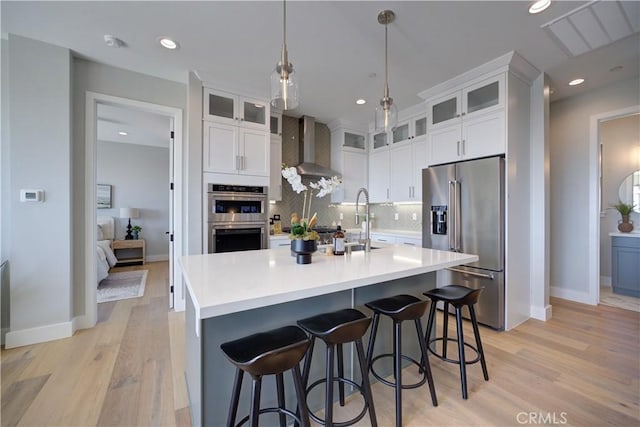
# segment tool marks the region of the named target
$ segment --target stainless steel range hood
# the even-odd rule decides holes
[[[341,174],[331,169],[315,163],[315,118],[308,116],[302,116],[299,120],[299,134],[301,143],[300,152],[300,163],[296,167],[298,174],[302,176],[323,177],[341,176]]]

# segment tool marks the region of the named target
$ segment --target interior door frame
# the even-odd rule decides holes
[[[173,224],[174,242],[173,248],[174,254],[173,282],[174,286],[174,311],[183,311],[185,305],[181,271],[175,260],[182,253],[183,241],[181,230],[183,206],[182,188],[183,178],[182,168],[183,160],[183,110],[178,108],[87,91],[85,107],[85,216],[84,220],[85,242],[85,315],[77,323],[77,328],[87,328],[95,326],[97,322],[97,303],[96,268],[95,257],[96,233],[95,220],[97,213],[96,206],[97,140],[97,104],[116,104],[135,109],[167,116],[173,119],[174,127],[174,144],[173,148],[174,172],[173,180],[174,184]]]
[[[589,184],[589,199],[588,222],[590,230],[595,230],[595,232],[589,233],[589,260],[588,264],[589,268],[589,291],[588,302],[593,305],[599,304],[600,288],[600,234],[601,190],[600,175],[601,171],[599,162],[600,158],[600,124],[610,120],[622,118],[631,115],[640,113],[640,105],[635,105],[630,107],[606,112],[591,116],[590,121],[590,143],[589,147],[590,151]]]

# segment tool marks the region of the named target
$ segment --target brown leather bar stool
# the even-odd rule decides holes
[[[425,314],[428,302],[411,295],[399,295],[381,299],[366,303],[365,306],[369,308],[374,312],[372,329],[367,352],[367,360],[371,372],[381,383],[395,388],[396,418],[396,427],[402,427],[402,390],[417,388],[428,382],[433,406],[438,406],[435,388],[431,372],[426,345],[424,340],[420,318]],[[393,353],[383,354],[373,357],[373,353],[380,316],[385,315],[392,319],[394,327],[393,333],[394,345]],[[417,361],[408,356],[402,354],[401,328],[403,321],[414,321],[421,352],[421,362]],[[393,357],[395,382],[388,381],[376,372],[373,365],[376,360],[386,357]],[[402,359],[407,360],[416,365],[423,376],[421,380],[413,384],[402,384]]]
[[[442,360],[451,363],[459,364],[460,368],[462,395],[463,399],[467,399],[466,365],[480,361],[485,381],[489,380],[487,369],[474,307],[483,288],[475,289],[457,285],[450,285],[430,290],[424,293],[432,302],[429,314],[427,329],[425,339],[428,343],[428,348],[431,353]],[[465,305],[468,308],[476,342],[476,347],[464,341],[462,319],[462,309]],[[430,339],[435,317],[436,306],[439,301],[444,302],[443,321],[443,336]],[[449,304],[453,305],[455,310],[457,333],[457,339],[448,338],[448,324]],[[458,350],[458,359],[447,358],[447,341],[457,342]],[[478,357],[471,360],[466,360],[464,346],[472,349]],[[438,353],[432,348],[432,344],[438,341],[442,341],[442,354]]]
[[[234,427],[235,423],[244,372],[248,372],[252,378],[252,388],[250,414],[242,419],[236,426],[240,426],[250,419],[252,427],[257,427],[259,415],[265,413],[280,413],[280,427],[286,427],[286,415],[291,417],[304,427],[308,427],[310,423],[306,405],[299,405],[305,402],[305,396],[299,364],[311,342],[303,330],[296,326],[286,326],[273,330],[255,334],[233,341],[221,344],[221,348],[226,357],[237,367],[236,377],[233,388],[233,395],[228,414],[227,427]],[[263,375],[276,375],[278,407],[260,409],[260,398],[262,379]],[[283,372],[292,370],[298,405],[302,408],[298,414],[285,408]]]
[[[306,354],[303,375],[303,382],[307,393],[318,385],[325,383],[325,420],[321,419],[311,412],[310,417],[315,421],[328,427],[345,427],[354,424],[362,419],[368,411],[372,427],[378,427],[368,374],[368,366],[366,361],[362,339],[371,322],[371,318],[354,309],[344,309],[338,311],[322,314],[297,321],[299,326],[311,335],[311,343]],[[353,387],[362,394],[364,401],[364,406],[361,412],[351,420],[340,422],[333,422],[333,403],[334,399],[333,388],[333,382],[338,382],[339,392],[339,401],[341,406],[345,406],[345,396],[344,385],[347,384]],[[317,337],[326,343],[326,374],[324,378],[319,379],[308,386],[308,380],[314,346]],[[343,344],[354,342],[362,378],[362,383],[358,384],[344,376]],[[334,377],[334,355],[336,349],[337,351],[338,376]]]

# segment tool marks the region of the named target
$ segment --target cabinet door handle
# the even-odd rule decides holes
[[[467,113],[464,112],[462,112],[461,115],[463,116]]]
[[[408,186],[408,196],[409,198],[413,197],[410,195],[412,194],[411,191],[411,186]]]
[[[462,154],[465,155],[466,153],[466,140],[463,139],[462,142]]]
[[[236,167],[235,165],[236,170],[239,170],[240,168],[240,156],[236,156]]]
[[[457,155],[460,156],[460,141],[457,141]]]
[[[460,114],[458,114],[454,117],[458,118],[462,115]]]
[[[241,162],[242,170],[245,170],[245,156],[241,156]]]
[[[389,190],[387,187],[386,194],[387,200],[389,197]]]

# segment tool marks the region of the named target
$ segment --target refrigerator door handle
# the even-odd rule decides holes
[[[455,180],[454,182],[455,212],[454,210],[455,218],[454,217],[455,225],[455,250],[458,252],[462,251],[461,244],[461,236],[460,231],[462,227],[461,218],[461,185],[460,181]]]
[[[463,274],[467,274],[471,276],[479,277],[487,279],[492,280],[495,278],[493,273],[484,274],[482,273],[478,273],[470,271],[449,267],[451,268],[447,268],[447,270]]]
[[[456,242],[455,235],[456,228],[455,219],[456,206],[455,205],[455,181],[449,181],[449,194],[450,226],[448,231],[449,245],[449,250],[456,251],[455,242]]]

